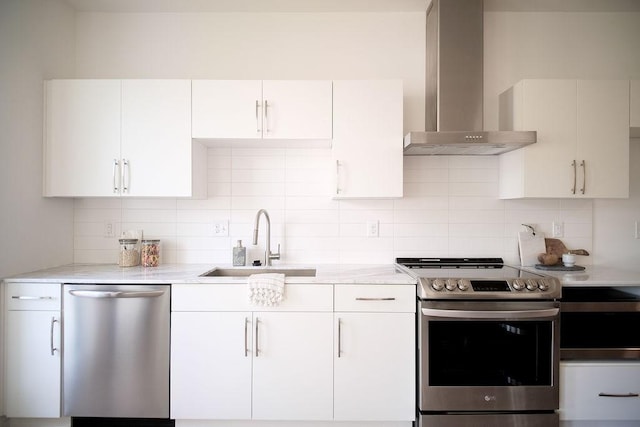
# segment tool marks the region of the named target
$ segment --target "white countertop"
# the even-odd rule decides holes
[[[561,282],[564,287],[597,286],[612,286],[616,287],[625,286],[640,286],[640,265],[634,268],[630,267],[598,266],[584,266],[587,268],[583,271],[559,271],[539,270],[532,267],[526,269],[539,274],[543,274],[557,277]]]
[[[150,268],[145,268],[140,266],[123,268],[110,264],[71,264],[58,267],[26,273],[3,279],[7,282],[38,282],[124,284],[148,283],[152,284],[165,283],[234,283],[246,281],[246,277],[200,277],[200,275],[216,267],[223,268],[231,268],[231,265],[191,264],[168,264]],[[316,277],[286,277],[286,283],[369,284],[403,284],[416,285],[416,280],[412,277],[397,270],[393,264],[386,265],[319,265],[315,266],[283,265],[274,265],[273,268],[316,268]],[[251,267],[239,267],[245,269]]]

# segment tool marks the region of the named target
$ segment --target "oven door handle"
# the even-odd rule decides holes
[[[442,318],[471,319],[545,319],[557,317],[559,313],[559,308],[539,309],[531,310],[456,310],[444,309],[422,308],[422,314],[426,316]]]

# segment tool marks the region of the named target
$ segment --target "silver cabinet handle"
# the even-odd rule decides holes
[[[126,159],[122,159],[122,187],[123,185],[122,191],[125,192],[129,192],[130,182],[130,164],[128,160]]]
[[[340,164],[339,160],[336,160],[336,195],[339,195],[342,191],[342,189],[340,187]]]
[[[51,356],[54,356],[56,351],[58,351],[58,349],[54,347],[54,325],[59,321],[53,317],[51,318],[50,331],[50,346]]]
[[[13,296],[10,298],[14,299],[19,300],[53,300],[56,298],[49,296]]]
[[[571,190],[571,192],[572,194],[576,194],[576,186],[577,164],[575,160],[573,160],[572,164],[574,176],[573,179],[573,186]]]
[[[581,190],[580,190],[583,195],[585,194],[586,188],[586,163],[583,159],[580,165],[582,167],[583,171],[583,181]]]
[[[256,317],[255,322],[256,322],[255,329],[255,357],[258,357],[259,355],[259,326],[260,322],[259,318]]]
[[[341,328],[342,322],[340,318],[338,318],[337,323],[338,332],[337,333],[338,337],[337,350],[337,357],[340,358],[341,356],[342,351],[341,346]]]
[[[422,308],[422,315],[440,318],[467,319],[547,319],[556,317],[559,313],[559,308],[531,310],[485,310],[487,311],[438,309]]]
[[[113,193],[118,193],[119,191],[119,183],[117,183],[117,179],[120,175],[119,170],[118,172],[119,166],[119,164],[118,159],[113,159]]]
[[[141,298],[158,297],[163,295],[166,292],[162,290],[152,291],[102,291],[80,290],[70,290],[69,294],[79,297],[92,298],[104,299],[105,298]]]
[[[244,328],[244,351],[245,357],[248,357],[249,353],[248,344],[248,326],[250,322],[248,318],[245,317]]]
[[[358,301],[394,301],[397,299],[394,297],[356,297],[355,300]]]
[[[256,100],[255,103],[255,109],[256,127],[256,132],[259,133],[261,132],[259,118],[259,111],[260,105],[259,100]]]
[[[264,113],[265,123],[263,123],[263,126],[268,134],[270,131],[269,127],[268,110],[268,101],[266,100],[264,100]]]
[[[640,397],[639,393],[626,393],[622,394],[610,393],[606,393],[602,392],[597,395],[600,397],[604,397],[625,398],[629,398]]]

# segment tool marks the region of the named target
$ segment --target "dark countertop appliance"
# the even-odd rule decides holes
[[[505,265],[501,258],[399,258],[395,261],[401,269],[417,278],[417,317],[418,427],[443,427],[518,426],[525,427],[558,426],[559,390],[559,330],[561,286],[557,279]]]

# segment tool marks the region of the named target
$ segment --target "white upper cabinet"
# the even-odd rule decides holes
[[[401,80],[352,80],[348,81],[333,81],[333,143],[332,148],[333,164],[336,169],[334,190],[333,194],[335,198],[383,198],[402,197],[403,193],[403,92]]]
[[[130,196],[143,196],[160,197],[164,196],[189,197],[193,194],[192,179],[191,103],[191,86],[189,80],[122,80],[122,138],[121,142],[122,174],[122,194]]]
[[[323,80],[318,81],[240,80],[193,80],[193,105],[192,134],[193,138],[211,139],[332,139],[332,82]]]
[[[189,197],[203,194],[206,183],[206,158],[203,147],[191,144],[191,84],[189,80],[54,80],[46,82],[45,121],[44,196],[83,197],[128,196],[151,197]]]
[[[78,197],[101,196],[115,196],[114,189],[119,183],[118,166],[120,160],[121,108],[121,82],[117,80],[52,80],[45,83],[45,107],[44,182],[44,196],[74,196]]]
[[[565,198],[627,198],[629,193],[629,81],[607,80],[523,80],[501,95],[501,105],[511,105],[510,110],[500,112],[501,121],[500,128],[504,130],[537,130],[537,143],[517,150],[500,155],[500,197],[504,199],[513,198],[539,197],[546,198],[560,197]]]
[[[631,136],[636,138],[640,138],[640,80],[631,80],[630,95],[631,96],[630,103],[630,118]]]

